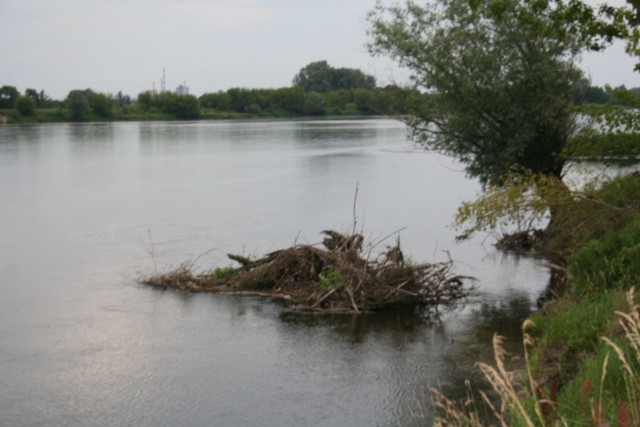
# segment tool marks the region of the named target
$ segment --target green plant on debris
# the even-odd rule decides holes
[[[329,290],[338,284],[343,283],[343,278],[339,270],[334,269],[330,269],[319,274],[319,283],[320,287],[324,290]]]
[[[211,275],[212,278],[217,279],[226,279],[231,277],[241,272],[241,269],[235,267],[229,266],[225,266],[227,267],[216,267],[213,271]]]

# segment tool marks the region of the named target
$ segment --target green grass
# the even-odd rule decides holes
[[[574,277],[574,285],[578,291],[587,291],[596,292],[604,288],[624,288],[627,284],[640,283],[640,220],[636,220],[620,231],[611,231],[607,233],[600,239],[591,241],[569,258],[569,270]]]
[[[216,267],[211,274],[212,279],[226,279],[236,275],[243,270],[240,268],[235,268],[231,266],[224,267]]]
[[[532,318],[535,325],[531,332],[532,336],[537,340],[540,346],[551,346],[564,348],[565,358],[571,357],[582,351],[590,351],[605,332],[613,326],[615,319],[613,300],[613,294],[608,293],[593,295],[587,295],[583,298],[575,299],[564,298],[558,302],[559,306],[557,311],[544,315],[536,314]]]
[[[329,269],[331,270],[324,271],[319,274],[319,282],[321,289],[327,291],[331,289],[336,285],[342,282],[343,278],[340,272],[334,269]]]
[[[618,419],[621,401],[629,402],[622,363],[615,355],[610,347],[600,339],[592,353],[584,359],[573,379],[565,385],[557,400],[557,416],[566,420],[570,420],[572,426],[594,426],[594,419],[597,413],[601,411],[600,418],[601,422]],[[614,341],[629,353],[630,347],[627,341],[618,337]]]
[[[553,300],[531,318],[527,328],[529,348],[527,369],[532,373],[534,387],[514,400],[514,393],[505,393],[505,389],[499,387],[500,378],[507,378],[503,373],[486,377],[510,408],[506,416],[506,425],[553,426],[557,425],[580,426],[627,426],[640,425],[640,318],[636,304],[640,299],[629,300],[625,292],[640,283],[640,176],[635,174],[615,180],[559,208],[546,236],[546,249],[560,258],[572,275],[562,296]],[[450,409],[446,425],[481,425],[477,423],[454,423],[460,413]],[[628,324],[633,326],[624,331],[620,325],[620,312],[630,313]],[[544,391],[544,400],[537,388]]]
[[[609,232],[620,232],[640,217],[640,176],[632,174],[604,184],[600,189],[589,194],[585,194],[582,198],[557,207],[552,221],[546,231],[542,251],[550,257],[554,259],[566,260],[579,251],[592,241],[601,239]]]

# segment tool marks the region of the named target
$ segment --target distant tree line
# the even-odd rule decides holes
[[[257,89],[235,88],[215,93],[206,93],[199,98],[200,104],[203,108],[226,112],[232,112],[263,116],[302,116],[347,115],[398,114],[403,113],[398,87],[390,86],[383,88],[377,87],[375,78],[357,69],[332,67],[325,61],[316,61],[305,66],[294,76],[292,86],[275,89]]]
[[[57,101],[51,100],[48,95],[45,94],[44,90],[38,91],[31,88],[26,89],[23,95],[13,86],[5,85],[0,88],[0,109],[12,109],[21,107],[29,109],[42,108],[50,108],[57,105]]]
[[[145,112],[159,112],[171,115],[179,119],[196,119],[200,117],[201,113],[198,98],[192,95],[180,95],[170,92],[164,92],[159,94],[155,94],[149,91],[138,94],[137,105]]]
[[[292,86],[273,89],[232,88],[227,90],[204,94],[198,97],[167,92],[157,94],[150,91],[140,92],[135,100],[120,91],[115,95],[98,92],[91,89],[72,89],[63,101],[53,100],[44,92],[29,88],[22,95],[15,86],[0,86],[0,110],[13,110],[17,119],[51,121],[127,120],[139,120],[161,118],[190,119],[231,116],[274,117],[328,116],[403,115],[418,108],[429,108],[436,96],[393,85],[378,88],[374,77],[354,68],[336,68],[323,61],[316,61],[305,66],[293,77]],[[624,101],[615,97],[616,88],[592,86],[585,80],[574,92],[573,99],[576,104],[606,104],[625,105]],[[630,91],[640,94],[640,87]],[[42,111],[49,111],[48,117]]]
[[[574,91],[573,98],[574,103],[579,104],[608,104],[632,107],[635,105],[626,102],[615,94],[621,90],[627,90],[625,86],[621,86],[613,88],[609,86],[602,87],[596,86],[591,86],[588,81],[585,80],[581,86],[580,86]],[[640,96],[640,88],[632,88],[627,91],[639,96]]]
[[[361,88],[343,89],[322,93],[313,91],[308,93],[299,87],[293,87],[274,89],[257,89],[235,88],[215,93],[206,93],[199,98],[200,105],[204,108],[225,112],[231,112],[262,116],[304,116],[398,114],[402,112],[401,98],[397,96],[401,89],[393,86],[383,88]]]

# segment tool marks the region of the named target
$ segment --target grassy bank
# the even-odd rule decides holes
[[[637,305],[640,301],[630,290],[640,284],[640,175],[633,174],[608,182],[601,187],[558,205],[539,248],[555,260],[564,274],[553,290],[555,296],[525,323],[524,334],[526,357],[526,374],[519,387],[514,386],[513,375],[504,369],[504,357],[499,340],[495,343],[496,367],[480,366],[487,379],[491,382],[504,406],[496,406],[491,410],[503,426],[640,426],[640,319]],[[470,405],[456,405],[436,393],[435,403],[441,410],[441,418],[435,422],[440,425],[484,425],[475,412],[467,409]]]
[[[548,303],[531,319],[532,325],[529,333],[533,341],[531,364],[533,378],[539,388],[539,396],[530,396],[528,400],[530,408],[544,396],[548,402],[547,419],[548,423],[564,421],[569,425],[640,425],[640,378],[627,375],[621,359],[609,343],[616,343],[623,352],[632,372],[640,374],[640,358],[621,326],[619,313],[637,313],[635,305],[639,300],[629,301],[626,293],[640,282],[640,175],[634,174],[608,182],[600,189],[560,210],[549,228],[544,248],[564,260],[568,275],[566,282],[558,289],[556,298]]]

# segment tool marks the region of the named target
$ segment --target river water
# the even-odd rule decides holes
[[[473,198],[480,189],[452,159],[415,148],[406,138],[404,125],[390,120],[336,121],[181,122],[0,126],[0,426],[384,426],[421,424],[412,414],[418,403],[428,404],[427,387],[438,383],[451,396],[461,396],[464,378],[475,378],[474,361],[491,359],[490,340],[494,330],[506,335],[517,350],[519,322],[532,310],[548,282],[548,271],[538,259],[503,256],[481,239],[458,244],[449,225],[459,202]],[[395,242],[397,230],[405,253],[418,262],[454,259],[457,273],[479,278],[468,300],[452,309],[403,311],[355,316],[310,315],[293,312],[273,301],[257,298],[159,291],[139,285],[137,278],[190,261],[199,269],[228,264],[226,252],[257,256],[295,243],[319,243],[321,229],[352,230],[355,215],[356,228],[381,249]]]

